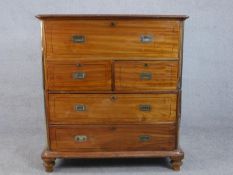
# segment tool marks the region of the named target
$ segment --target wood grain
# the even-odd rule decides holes
[[[47,59],[57,59],[65,57],[68,59],[73,57],[77,58],[86,56],[87,55],[92,55],[110,58],[113,57],[117,58],[124,57],[161,58],[178,58],[179,52],[180,21],[168,20],[133,20],[85,20],[79,19],[81,20],[53,20],[45,21],[45,36],[47,41],[46,46],[46,52]],[[72,43],[72,35],[80,35],[85,36],[85,43]],[[141,35],[149,35],[153,36],[153,41],[150,43],[141,43],[140,39]],[[115,26],[111,26],[113,22]]]
[[[109,61],[97,61],[93,62],[87,61],[61,61],[59,62],[48,62],[46,67],[47,69],[47,86],[46,86],[48,90],[111,90],[111,62]],[[74,79],[73,74],[78,72],[85,73],[85,78],[83,79]]]
[[[56,151],[48,150],[46,147],[45,149],[42,153],[42,157],[49,158],[150,158],[169,157],[184,157],[184,153],[181,148],[176,149],[171,151],[142,151],[105,151],[107,152],[99,151],[92,152],[74,151]]]
[[[117,94],[113,95],[109,94],[50,94],[49,98],[50,112],[50,124],[116,124],[154,124],[160,122],[176,122],[176,101],[177,95],[175,94],[133,94]],[[143,104],[151,105],[151,111],[140,111],[139,106]],[[85,105],[87,111],[76,111],[74,106],[79,104]]]
[[[133,91],[139,90],[143,91],[150,90],[173,90],[177,89],[178,72],[179,64],[177,61],[117,61],[114,66],[115,72],[115,89],[118,90],[135,90]],[[153,76],[150,80],[142,79],[140,77],[142,73],[149,73]]]
[[[52,150],[69,151],[75,150],[80,151],[127,151],[151,150],[149,151],[156,150],[166,150],[166,151],[175,149],[175,137],[174,133],[175,129],[175,125],[169,124],[171,125],[147,125],[149,126],[139,125],[136,126],[132,125],[120,125],[114,126],[108,125],[100,126],[94,125],[69,127],[63,126],[65,127],[58,126],[54,127],[50,127],[50,134],[52,146]],[[87,136],[87,141],[81,142],[77,142],[74,138],[78,135],[83,135]],[[143,135],[150,136],[150,140],[146,141],[142,141],[138,138]]]

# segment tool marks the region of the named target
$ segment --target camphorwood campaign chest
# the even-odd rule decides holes
[[[175,170],[179,170],[181,165],[184,154],[179,145],[179,129],[181,114],[181,89],[182,57],[184,22],[187,16],[162,16],[128,15],[124,16],[118,15],[38,15],[37,18],[41,19],[42,40],[45,107],[46,111],[47,147],[42,154],[45,170],[51,172],[55,163],[55,158],[103,158],[132,157],[136,158],[143,157],[168,157],[171,161],[171,167]]]

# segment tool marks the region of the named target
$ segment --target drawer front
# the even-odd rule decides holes
[[[152,124],[160,122],[176,122],[176,110],[177,94],[117,94],[113,95],[109,94],[49,94],[49,119],[50,123],[55,124]]]
[[[169,125],[129,125],[107,126],[95,125],[64,127],[66,126],[50,127],[50,132],[51,146],[52,150],[65,151],[77,151],[81,152],[86,151],[137,151],[144,150],[142,151],[165,150],[175,150],[175,134],[176,136],[175,125]]]
[[[82,57],[85,55],[107,56],[108,58],[115,57],[130,57],[167,58],[179,58],[180,30],[180,22],[173,20],[160,20],[150,19],[144,20],[136,19],[134,20],[63,20],[51,20],[45,21],[46,51],[48,58],[59,59],[60,56],[67,56],[67,58],[73,57]]]
[[[175,90],[177,87],[178,75],[179,63],[176,61],[118,61],[116,62],[115,63],[115,89],[118,90]]]
[[[47,88],[50,90],[111,90],[111,63],[107,61],[85,62],[86,61],[78,62],[66,62],[62,61],[64,62],[59,62],[47,63]]]

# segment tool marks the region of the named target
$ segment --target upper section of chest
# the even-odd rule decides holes
[[[72,59],[84,59],[88,58],[93,60],[101,58],[106,60],[118,60],[131,59],[135,60],[146,59],[150,60],[159,59],[179,59],[182,46],[183,20],[186,18],[181,16],[177,17],[160,17],[156,16],[152,17],[140,16],[125,17],[119,16],[99,16],[57,17],[47,17],[40,17],[42,21],[43,50],[47,60]]]

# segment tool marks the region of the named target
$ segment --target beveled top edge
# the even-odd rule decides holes
[[[126,15],[120,14],[38,14],[40,15],[36,15],[35,17],[41,20],[52,19],[72,19],[77,18],[90,19],[94,18],[95,19],[110,19],[114,18],[119,19],[173,19],[184,20],[188,18],[189,18],[189,16],[183,15],[148,15],[130,14],[124,14]]]

